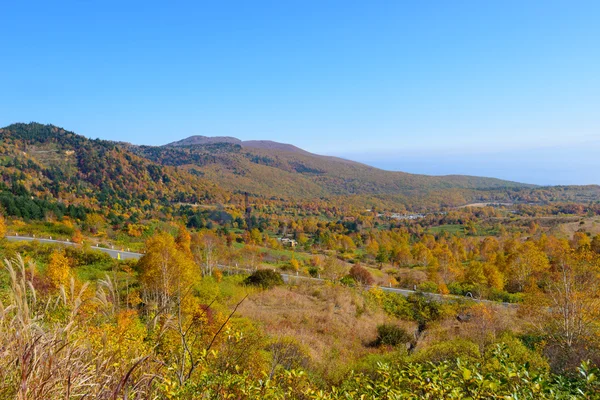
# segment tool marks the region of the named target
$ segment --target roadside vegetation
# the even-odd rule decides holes
[[[598,238],[575,234],[570,241],[527,230],[526,237],[508,233],[501,237],[412,235],[403,229],[371,231],[371,240],[382,247],[389,243],[406,248],[412,264],[424,253],[432,258],[422,265],[399,266],[368,249],[370,241],[353,249],[359,259],[343,260],[344,251],[304,252],[285,261],[274,258],[281,269],[330,276],[334,281],[318,283],[302,280],[285,284],[264,258],[284,255],[280,246],[270,247],[252,231],[228,242],[227,234],[205,229],[192,232],[180,225],[146,238],[141,260],[118,261],[88,246],[66,247],[29,242],[1,242],[0,249],[6,265],[0,276],[0,346],[3,350],[0,393],[3,398],[183,398],[297,398],[302,399],[395,398],[597,398],[600,394],[596,367],[600,353],[597,280],[600,270]],[[423,273],[424,280],[416,286],[436,293],[454,267],[457,281],[449,280],[448,293],[470,290],[476,297],[517,301],[518,306],[475,302],[467,298],[434,299],[423,290],[407,297],[375,287],[377,272],[401,278],[402,270]],[[219,268],[220,263],[236,264],[256,271],[231,275]],[[254,234],[258,242],[244,242]]]

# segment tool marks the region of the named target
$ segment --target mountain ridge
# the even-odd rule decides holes
[[[295,152],[313,154],[294,145],[270,140],[247,140],[243,141],[237,138],[228,136],[213,136],[194,135],[189,137],[163,145],[163,147],[199,146],[224,143],[229,144],[236,144],[246,148],[267,149],[271,149],[290,152]]]
[[[88,138],[53,125],[19,123],[0,129],[0,149],[4,156],[0,158],[1,183],[7,188],[21,181],[30,194],[94,205],[132,205],[140,209],[179,203],[222,201],[245,192],[258,197],[298,202],[324,201],[362,206],[376,204],[380,207],[405,207],[417,210],[463,205],[475,201],[554,201],[561,199],[588,201],[599,197],[600,187],[547,188],[492,178],[458,175],[433,176],[383,170],[354,161],[309,153],[292,145],[268,141],[243,141],[229,137],[193,137],[162,146],[146,146]]]

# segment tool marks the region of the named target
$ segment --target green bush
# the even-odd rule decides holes
[[[453,361],[459,358],[462,360],[478,360],[481,356],[478,345],[468,340],[462,339],[454,339],[452,340],[435,343],[417,352],[413,357],[413,361],[418,362],[432,362],[437,363],[447,361]]]
[[[353,287],[357,286],[356,285],[356,282],[351,276],[347,275],[340,279],[340,283],[346,286]]]
[[[452,282],[447,286],[450,293],[454,295],[463,296],[464,296],[468,293],[473,293],[476,289],[474,285],[467,283]]]
[[[245,284],[260,287],[264,289],[268,289],[278,285],[285,284],[281,276],[278,272],[268,269],[261,269],[256,271],[245,279]]]
[[[397,346],[402,344],[411,343],[415,338],[411,335],[404,329],[396,325],[390,324],[382,324],[377,327],[378,336],[375,343],[377,345]]]
[[[522,302],[524,297],[523,293],[510,293],[506,291],[500,291],[496,289],[491,289],[488,296],[489,299],[495,301],[499,301],[507,303],[518,303]]]
[[[438,292],[438,286],[435,282],[429,281],[425,281],[418,285],[418,290],[423,292],[436,293]]]
[[[403,319],[412,319],[412,311],[410,305],[405,296],[395,293],[385,291],[382,304],[383,309],[390,315]]]
[[[523,341],[505,332],[500,338],[496,344],[493,344],[487,347],[485,354],[486,358],[490,359],[491,367],[500,368],[498,361],[494,359],[493,355],[499,345],[503,346],[506,350],[506,356],[510,357],[510,360],[520,365],[527,365],[530,371],[538,373],[544,373],[549,371],[550,367],[547,360],[542,355],[527,347]]]
[[[411,315],[413,320],[418,323],[419,331],[425,330],[428,324],[441,318],[442,314],[442,308],[440,303],[420,293],[416,293],[408,296],[407,301],[410,305]]]

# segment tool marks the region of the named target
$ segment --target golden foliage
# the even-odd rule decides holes
[[[6,227],[4,219],[2,215],[0,213],[0,238],[3,238],[6,234]]]
[[[192,258],[191,245],[191,236],[185,226],[180,225],[178,230],[178,234],[175,240],[178,248],[190,258]]]
[[[158,297],[157,300],[162,308],[166,306],[170,297],[179,294],[184,291],[188,291],[193,283],[199,278],[198,269],[190,257],[185,253],[179,249],[173,237],[166,233],[160,233],[150,238],[146,243],[146,252],[143,257],[139,260],[140,276],[140,281],[147,293]]]
[[[63,251],[54,251],[50,256],[49,262],[47,268],[46,274],[51,284],[56,288],[67,285],[69,281],[70,275],[70,261],[65,255]]]
[[[74,233],[72,239],[73,242],[79,244],[81,244],[83,241],[83,237],[82,233],[78,228]]]

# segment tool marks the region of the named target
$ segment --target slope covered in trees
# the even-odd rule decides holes
[[[456,206],[478,201],[543,202],[565,200],[576,202],[588,202],[600,194],[599,186],[543,188],[491,178],[460,176],[431,176],[385,171],[352,161],[312,154],[291,146],[263,141],[238,142],[230,138],[205,138],[201,140],[158,147],[133,145],[96,139],[92,140],[55,126],[32,123],[14,124],[0,130],[0,173],[0,200],[7,213],[18,217],[35,218],[51,213],[80,219],[87,212],[106,207],[117,213],[142,214],[170,211],[176,204],[217,204],[240,200],[242,194],[247,191],[253,198],[296,203],[319,201],[336,206],[340,204],[361,208],[425,210]]]
[[[594,186],[547,188],[490,178],[454,175],[444,176],[429,176],[382,170],[349,160],[312,154],[290,145],[261,141],[242,141],[232,138],[191,137],[162,147],[132,146],[131,151],[163,165],[179,166],[215,182],[232,191],[244,191],[267,198],[282,197],[298,201],[310,198],[322,198],[336,203],[343,202],[357,205],[374,204],[403,205],[411,208],[426,207],[455,206],[474,201],[495,201],[540,202],[563,200],[587,202],[600,195],[600,187]]]
[[[314,196],[365,195],[415,195],[441,189],[469,189],[484,190],[531,187],[532,186],[497,179],[463,176],[451,176],[437,177],[396,172],[385,171],[359,163],[334,157],[322,156],[306,152],[289,145],[280,144],[264,145],[265,142],[234,142],[230,140],[222,142],[184,141],[160,147],[143,147],[138,149],[138,153],[162,164],[195,167],[201,167],[200,171],[212,179],[217,179],[229,188],[240,188],[244,190],[265,195],[281,193],[298,197]]]
[[[217,201],[223,192],[206,180],[172,167],[159,165],[133,154],[115,143],[102,140],[91,140],[53,125],[27,124],[14,124],[0,130],[0,169],[1,173],[0,191],[14,198],[3,200],[3,205],[9,213],[18,215],[14,203],[33,197],[48,202],[43,205],[37,204],[37,208],[48,209],[55,203],[84,207],[88,209],[97,209],[101,206],[120,211],[148,210],[176,202]]]

